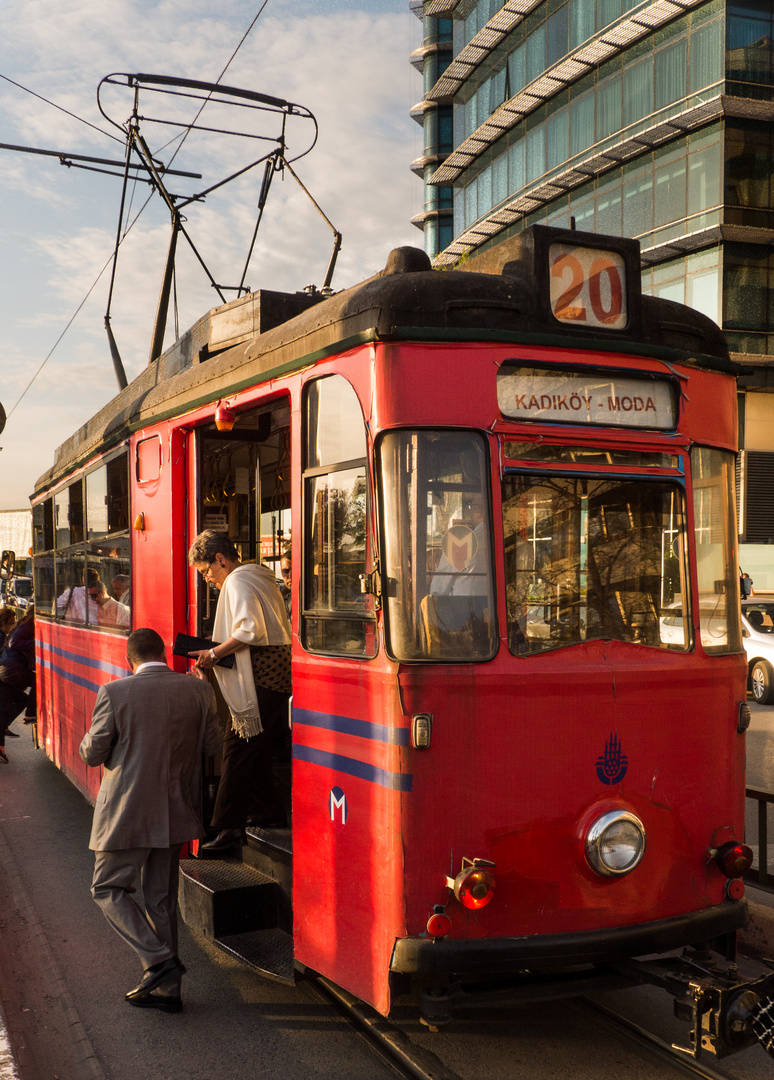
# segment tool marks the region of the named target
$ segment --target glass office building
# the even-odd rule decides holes
[[[758,587],[774,592],[774,491],[774,393],[774,329],[774,5],[771,0],[471,0],[412,0],[411,7],[424,24],[424,43],[410,57],[423,74],[423,98],[411,111],[423,128],[424,154],[412,166],[424,181],[425,207],[412,221],[423,231],[425,248],[439,266],[452,266],[460,257],[483,252],[535,222],[635,237],[641,242],[643,290],[697,307],[725,329],[733,355],[752,367],[740,381],[740,524],[742,560]]]

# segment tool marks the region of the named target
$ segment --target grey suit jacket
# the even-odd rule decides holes
[[[96,803],[89,847],[94,850],[115,850],[140,847],[166,848],[204,835],[199,809],[202,753],[215,754],[222,745],[213,690],[207,682],[157,666],[100,687],[92,717],[92,723],[80,746],[80,756],[88,766],[106,766]]]

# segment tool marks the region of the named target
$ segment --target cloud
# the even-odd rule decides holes
[[[407,111],[421,95],[421,82],[407,61],[422,28],[402,0],[271,0],[229,67],[222,83],[267,93],[312,108],[320,126],[317,147],[293,167],[344,240],[333,287],[344,288],[381,269],[391,246],[422,242],[409,220],[421,201],[421,184],[408,168],[417,150],[417,128]],[[235,0],[214,16],[211,0],[59,0],[4,0],[0,21],[5,53],[0,73],[109,133],[118,134],[97,111],[96,86],[109,72],[155,72],[210,81],[217,79],[260,6],[260,0]],[[110,257],[115,237],[121,182],[103,175],[63,169],[55,160],[0,153],[0,238],[4,246],[3,283],[10,302],[0,354],[4,372],[3,402],[7,410],[50,349]],[[116,392],[103,323],[110,272],[106,272],[0,438],[4,479],[1,505],[15,506],[53,459],[54,448]],[[296,291],[311,282],[321,284],[333,244],[332,230],[292,180],[276,174],[246,281],[253,287]],[[130,378],[145,366],[169,237],[169,211],[156,196],[120,248],[111,320]],[[186,210],[187,228],[218,283],[237,285],[255,223],[261,168]],[[121,159],[123,148],[98,131],[6,82],[0,82],[0,141]],[[169,180],[175,193],[191,192],[260,155],[255,143],[199,133],[188,138],[173,167],[204,173],[203,181]],[[181,240],[176,279],[181,332],[219,301],[192,253]],[[290,117],[287,128],[289,157],[308,144],[310,124]],[[126,121],[132,105],[125,87],[105,94],[115,120]],[[176,132],[162,126],[147,129],[155,151]],[[201,120],[212,127],[224,122],[224,110],[207,106]],[[145,188],[131,192],[131,220],[148,195]],[[227,124],[250,128],[244,110],[232,109]],[[188,120],[199,105],[182,98],[173,105]],[[156,97],[151,106],[162,117],[169,106]]]

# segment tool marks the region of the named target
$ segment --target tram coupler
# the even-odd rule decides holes
[[[688,1046],[673,1043],[673,1048],[698,1060],[703,1053],[719,1059],[760,1042],[770,1055],[774,1056],[774,972],[753,980],[741,980],[735,963],[724,965],[699,961],[694,954],[652,961],[631,961],[614,965],[616,969],[642,982],[660,986],[673,996],[675,1016],[691,1024]]]
[[[451,1002],[452,998],[447,985],[435,984],[421,990],[419,994],[420,1014],[420,1022],[433,1032],[437,1032],[440,1028],[446,1026],[452,1020],[451,1009]]]

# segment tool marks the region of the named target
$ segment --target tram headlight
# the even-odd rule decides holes
[[[641,860],[646,846],[646,836],[644,827],[639,819],[632,813],[621,810],[614,810],[604,814],[593,823],[586,836],[585,848],[587,861],[594,871],[605,877],[622,876],[634,870]]]

